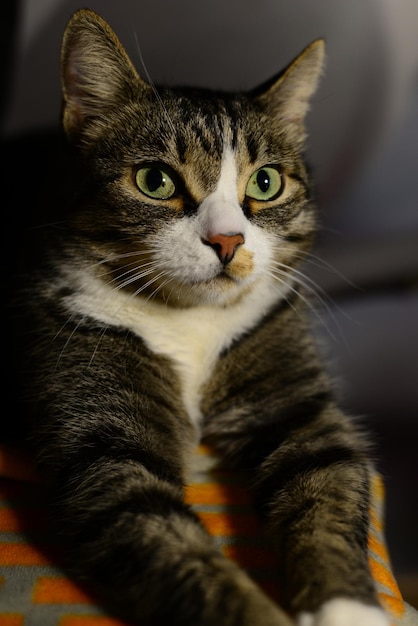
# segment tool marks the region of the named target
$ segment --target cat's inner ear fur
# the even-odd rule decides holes
[[[149,89],[148,85],[141,80],[118,38],[105,21],[93,11],[82,9],[75,13],[69,22],[64,33],[61,51],[61,69],[63,104],[62,114],[64,130],[72,138],[77,137],[83,129],[86,121],[100,118],[101,114],[106,113],[120,106],[122,102],[142,88]]]
[[[325,43],[323,39],[317,39],[305,48],[299,56],[280,74],[252,92],[252,96],[270,116],[274,117],[294,129],[302,140],[304,137],[304,121],[310,105],[310,100],[316,90],[324,67],[325,57]]]

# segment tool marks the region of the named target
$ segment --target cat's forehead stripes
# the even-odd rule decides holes
[[[233,148],[236,148],[238,138],[244,117],[242,109],[246,107],[244,98],[227,94],[216,95],[211,92],[190,90],[186,89],[182,91],[178,90],[167,91],[163,102],[167,121],[170,117],[176,132],[181,131],[185,132],[188,139],[191,135],[202,140],[202,147],[209,153],[217,152],[221,154],[224,143],[224,134],[226,127]]]
[[[204,102],[188,106],[188,100],[180,99],[182,104],[181,108],[173,117],[173,124],[175,131],[167,139],[163,157],[170,159],[170,163],[184,180],[187,188],[195,202],[199,203],[217,187],[226,153],[235,151],[239,141],[239,129],[238,121],[227,114],[223,105],[219,101],[216,107],[214,103]]]
[[[200,139],[202,148],[208,153],[212,154],[216,153],[222,155],[226,136],[234,149],[236,148],[240,124],[242,117],[238,100],[227,96],[210,98],[206,95],[196,99],[194,92],[193,97],[181,98],[180,103],[182,122],[188,130],[194,134],[196,138]]]

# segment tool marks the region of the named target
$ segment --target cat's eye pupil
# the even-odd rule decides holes
[[[150,168],[147,174],[146,179],[147,186],[150,192],[154,192],[161,187],[165,187],[165,180],[162,171],[156,168]]]
[[[251,176],[248,182],[246,192],[247,197],[251,198],[258,201],[269,201],[278,198],[283,189],[283,180],[279,169],[275,166],[264,166],[254,172]]]
[[[258,172],[257,177],[257,184],[260,189],[263,193],[267,192],[270,186],[270,177],[266,171],[266,170],[262,169]]]
[[[135,182],[138,188],[142,193],[151,198],[161,200],[165,200],[174,196],[176,192],[176,185],[172,176],[166,169],[165,167],[154,166],[150,166],[140,167],[135,174]]]

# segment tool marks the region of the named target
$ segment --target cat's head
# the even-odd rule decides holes
[[[140,78],[113,31],[99,16],[89,10],[80,10],[71,18],[64,35],[62,49],[63,127],[71,143],[80,151],[89,171],[92,186],[75,220],[77,236],[96,262],[104,279],[121,288],[179,306],[206,304],[222,305],[235,301],[260,281],[271,283],[272,289],[289,280],[289,270],[300,260],[303,250],[310,246],[315,228],[315,215],[310,178],[303,159],[305,133],[304,120],[323,66],[324,46],[322,39],[314,42],[282,73],[267,84],[249,93],[231,94],[186,88],[170,89],[151,86]]]

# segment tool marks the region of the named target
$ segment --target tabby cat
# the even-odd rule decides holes
[[[38,269],[31,268],[17,303],[23,353],[21,357],[28,438],[51,501],[51,514],[73,557],[75,574],[93,580],[110,612],[139,625],[223,626],[387,626],[388,618],[380,607],[368,566],[367,547],[371,465],[366,438],[339,408],[310,336],[299,264],[311,246],[316,228],[315,196],[304,156],[304,119],[323,67],[324,43],[316,40],[280,75],[258,89],[244,93],[227,93],[189,88],[156,88],[139,77],[116,35],[101,17],[84,8],[73,15],[64,33],[62,51],[63,129],[70,145],[71,171],[79,181],[68,186],[68,214],[58,214]],[[244,468],[252,478],[256,504],[282,563],[285,582],[284,608],[275,605],[237,565],[223,556],[183,497],[188,458],[199,439],[207,442],[234,467]]]

